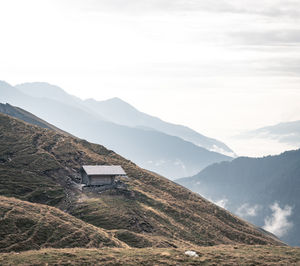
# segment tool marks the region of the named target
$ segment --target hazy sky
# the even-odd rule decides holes
[[[300,119],[300,0],[118,0],[0,0],[0,79],[13,84],[30,81],[44,81],[58,85],[70,93],[83,98],[93,97],[100,100],[117,96],[129,102],[142,111],[158,116],[168,121],[187,125],[206,135],[223,140],[239,154],[258,155],[277,152],[290,147],[284,146],[240,142],[229,137],[242,131],[280,122]]]

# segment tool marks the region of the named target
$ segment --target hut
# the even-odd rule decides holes
[[[122,167],[118,165],[109,166],[107,165],[85,165],[81,167],[81,170],[82,184],[85,184],[87,186],[96,186],[113,185],[117,176],[126,176],[126,174]]]

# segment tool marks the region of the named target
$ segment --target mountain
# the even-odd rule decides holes
[[[6,114],[22,120],[28,123],[39,126],[43,128],[51,129],[61,133],[63,134],[70,135],[69,133],[63,131],[49,123],[30,113],[22,109],[11,105],[7,103],[8,104],[4,104],[0,103],[0,113]]]
[[[83,109],[95,112],[105,120],[108,120],[117,124],[132,127],[138,127],[147,128],[165,133],[172,136],[176,136],[193,143],[208,150],[223,153],[230,156],[235,156],[234,152],[225,144],[217,140],[205,136],[187,127],[166,122],[156,117],[154,117],[139,111],[128,103],[116,97],[105,101],[97,101],[93,99],[90,99],[83,101],[76,97],[68,94],[59,87],[45,82],[34,82],[30,83],[25,83],[14,86],[22,92],[33,97],[46,98],[61,102],[67,104],[71,104],[77,107],[79,106]]]
[[[269,126],[261,128],[248,132],[247,132],[241,136],[241,137],[245,138],[250,137],[266,138],[278,140],[280,142],[288,144],[295,146],[300,146],[300,121],[293,121],[291,122],[287,122],[281,123],[271,126]]]
[[[25,83],[14,86],[20,91],[31,96],[41,98],[46,98],[58,101],[65,103],[69,102],[71,104],[81,104],[81,99],[74,96],[68,94],[63,90],[59,87],[45,82],[34,82],[30,83]]]
[[[33,97],[20,91],[20,89],[15,88],[4,82],[0,82],[0,102],[6,102],[20,107],[36,115],[42,119],[71,134],[88,140],[89,141],[103,144],[109,148],[134,161],[143,167],[166,176],[171,179],[194,174],[212,163],[231,159],[232,158],[219,153],[209,151],[192,143],[175,136],[168,135],[158,131],[131,127],[119,125],[104,119],[92,110],[78,103],[77,99],[73,101],[73,97],[68,95],[60,96],[64,92],[60,90],[56,93],[51,94],[48,98],[43,98]],[[31,94],[35,93],[37,86],[32,90],[28,90]],[[27,85],[22,85],[22,90],[27,90]],[[53,87],[46,86],[49,91]],[[62,99],[68,99],[67,101]]]
[[[88,224],[78,219],[55,208],[45,205],[31,203],[11,198],[0,196],[0,213],[1,217],[0,226],[0,252],[19,251],[30,250],[44,248],[56,248],[67,247],[71,248],[78,247],[92,248],[109,247],[126,247],[122,242],[111,236],[104,230]]]
[[[45,82],[30,82],[28,83],[24,83],[14,86],[17,90],[25,95],[31,96],[31,97],[51,100],[55,102],[58,102],[64,105],[75,107],[75,108],[90,114],[92,116],[94,116],[94,111],[84,104],[84,101],[77,97],[67,93],[61,88],[55,85],[50,84]],[[99,119],[106,121],[107,119],[102,116],[101,114],[97,114],[96,117]]]
[[[192,177],[178,179],[176,182],[216,202],[218,202],[234,213],[261,227],[266,228],[276,234],[284,241],[292,245],[300,245],[300,185],[300,150],[296,150],[285,152],[276,156],[269,156],[261,158],[253,158],[241,157],[236,159],[231,162],[224,162],[212,165],[203,170],[198,174]]]
[[[172,136],[176,136],[193,143],[201,147],[203,147],[209,150],[219,152],[231,156],[235,156],[234,152],[225,144],[217,140],[204,136],[193,130],[187,127],[166,122],[158,118],[144,113],[139,111],[135,108],[129,104],[118,98],[114,98],[104,101],[97,101],[93,99],[89,99],[84,102],[86,106],[94,111],[98,114],[101,114],[109,120],[115,123],[132,127],[146,128],[159,131],[167,134]]]
[[[85,222],[105,230],[109,230],[111,235],[130,246],[135,247],[192,247],[196,245],[237,244],[258,244],[283,245],[278,239],[258,228],[232,215],[227,211],[167,179],[156,174],[140,168],[133,163],[100,145],[90,143],[84,140],[62,134],[55,131],[34,126],[9,116],[0,114],[0,195],[7,197],[13,197],[30,202],[50,205],[60,209]],[[112,165],[121,165],[129,177],[121,179],[126,188],[117,188],[98,193],[82,192],[80,184],[80,167],[85,164]]]
[[[29,124],[7,115],[0,114],[0,196],[0,251],[0,265],[7,265],[186,265],[213,264],[220,265],[237,264],[241,265],[256,264],[296,264],[300,262],[300,249],[286,246],[271,234],[242,220],[194,193],[157,174],[140,168],[133,163],[100,145],[91,143],[53,130]],[[84,164],[122,165],[127,174],[127,178],[120,178],[124,185],[100,193],[81,190],[79,168]]]

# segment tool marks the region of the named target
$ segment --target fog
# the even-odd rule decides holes
[[[289,218],[292,214],[292,207],[288,205],[285,205],[282,209],[276,201],[274,204],[270,206],[270,207],[272,211],[272,215],[271,216],[266,218],[265,221],[264,229],[273,233],[279,237],[281,237],[285,235],[293,226],[292,222],[288,220]]]

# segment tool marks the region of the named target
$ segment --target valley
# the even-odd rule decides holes
[[[187,0],[8,0],[0,3],[0,266],[92,266],[96,265],[177,266],[202,265],[209,266],[300,265],[300,25],[300,0],[282,0]]]

